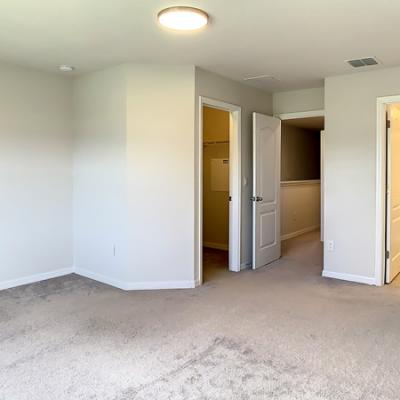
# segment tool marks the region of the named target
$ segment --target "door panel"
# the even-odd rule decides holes
[[[386,271],[386,282],[389,283],[400,273],[400,105],[391,105],[388,114],[390,121],[390,127],[387,132],[387,142],[388,146],[387,159],[387,237],[387,249],[389,256],[387,260]]]
[[[255,269],[265,265],[279,258],[281,245],[280,240],[280,194],[281,124],[279,119],[257,113],[253,113],[253,225],[253,258],[252,267]]]

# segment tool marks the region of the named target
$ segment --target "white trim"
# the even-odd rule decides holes
[[[281,241],[283,241],[308,233],[319,229],[321,227],[318,225],[314,225],[297,231],[282,235],[281,237]]]
[[[128,286],[129,284],[130,283],[111,278],[105,275],[94,272],[87,269],[77,267],[74,271],[75,274],[94,280],[123,290],[129,290]]]
[[[400,95],[395,96],[381,97],[377,97],[377,111],[376,160],[376,223],[375,246],[375,285],[382,286],[385,282],[385,266],[386,236],[386,167],[386,105],[396,103],[400,103]]]
[[[325,116],[325,112],[324,108],[319,110],[314,110],[299,112],[288,113],[276,114],[274,116],[282,120],[286,120],[304,118],[317,117],[321,117]]]
[[[79,275],[126,291],[135,290],[149,290],[172,289],[186,289],[195,288],[199,284],[195,281],[167,281],[133,282],[126,282],[114,279],[101,274],[96,273],[85,269],[80,268],[76,268],[74,272]]]
[[[213,99],[202,96],[199,96],[198,123],[198,130],[197,155],[198,159],[196,176],[197,178],[196,220],[197,224],[196,240],[197,254],[196,267],[198,270],[199,283],[201,284],[203,279],[202,250],[203,241],[202,236],[203,232],[202,221],[203,212],[202,207],[203,187],[202,183],[203,177],[203,106],[208,106],[230,112],[230,169],[230,195],[233,199],[230,203],[229,224],[229,269],[235,272],[239,272],[241,268],[240,262],[241,254],[241,107],[236,105]]]
[[[305,185],[318,185],[322,182],[319,180],[300,180],[296,181],[281,181],[281,186],[288,186]]]
[[[331,271],[323,270],[322,275],[323,277],[328,278],[332,278],[347,281],[365,284],[372,285],[376,285],[376,281],[374,277],[368,277],[357,275],[342,273],[335,272]]]
[[[324,219],[325,213],[325,200],[324,185],[325,177],[324,179],[325,171],[324,163],[325,141],[325,131],[321,129],[320,136],[320,238],[321,242],[324,242],[324,231],[325,223]]]
[[[229,245],[225,243],[226,244],[222,243],[206,242],[203,242],[203,247],[220,250],[223,250],[228,251],[229,249]]]
[[[20,286],[39,282],[58,277],[69,275],[73,273],[109,285],[126,291],[133,290],[148,290],[171,289],[189,289],[197,287],[200,283],[197,281],[172,281],[130,282],[126,282],[119,280],[81,268],[68,267],[70,268],[66,268],[16,279],[0,282],[0,290],[8,289]]]
[[[60,269],[43,273],[28,276],[11,280],[4,281],[0,282],[0,290],[3,290],[19,286],[25,285],[42,281],[63,276],[68,275],[74,272],[74,267],[68,267],[66,268]]]

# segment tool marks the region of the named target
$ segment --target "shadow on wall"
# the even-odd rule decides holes
[[[320,179],[320,130],[314,130],[302,128],[282,122],[282,133],[281,158],[282,162],[281,169],[281,181],[307,180]]]

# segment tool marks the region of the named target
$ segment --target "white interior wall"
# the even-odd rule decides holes
[[[128,129],[127,133],[129,232],[129,266],[137,288],[146,288],[193,287],[195,283],[194,270],[194,248],[195,166],[194,103],[195,89],[194,66],[128,65]]]
[[[127,216],[126,195],[126,77],[125,67],[121,66],[97,72],[86,74],[75,79],[73,87],[74,125],[74,264],[79,273],[120,286],[119,282],[129,278],[125,268],[127,264],[126,247],[126,228],[125,224]]]
[[[2,138],[8,153],[2,159],[4,176],[16,175],[12,189],[4,180],[3,199],[4,221],[3,242],[8,244],[2,254],[4,262],[16,266],[6,271],[2,280],[24,278],[29,274],[45,273],[75,265],[79,272],[127,288],[144,287],[148,284],[161,287],[193,285],[196,278],[193,273],[196,256],[193,251],[194,235],[197,229],[193,220],[195,201],[195,176],[199,94],[242,106],[242,265],[251,261],[251,202],[252,138],[251,115],[253,111],[272,114],[272,97],[266,93],[191,66],[173,66],[125,65],[75,78],[72,100],[70,81],[62,77],[11,67],[2,66],[3,96]],[[74,215],[72,219],[71,129],[71,99],[74,105]],[[26,218],[13,218],[18,200]],[[72,220],[74,228],[74,264],[72,260]],[[41,157],[32,158],[32,148],[37,149]],[[26,209],[25,198],[35,199]],[[24,170],[21,166],[27,160],[31,162]],[[19,133],[10,138],[9,130]],[[27,217],[32,228],[26,230]],[[12,237],[25,240],[11,242]],[[19,251],[28,247],[32,252]],[[18,251],[22,257],[12,257]],[[33,259],[35,267],[29,266]]]
[[[325,275],[368,283],[375,283],[375,278],[376,181],[377,121],[377,97],[396,95],[400,95],[400,67],[327,78],[325,82],[325,155],[325,242],[324,261]],[[326,245],[330,239],[335,242],[334,251],[327,251]]]
[[[71,79],[20,67],[1,64],[0,69],[0,244],[0,289],[51,277],[71,272],[73,264],[72,255],[72,155],[71,132]]]
[[[242,156],[242,197],[241,201],[242,213],[241,240],[241,263],[243,268],[251,263],[252,220],[252,205],[250,198],[252,195],[252,113],[257,112],[265,114],[272,115],[272,96],[265,92],[209,72],[200,68],[196,68],[196,92],[195,96],[196,104],[196,116],[195,120],[196,132],[196,138],[198,133],[198,106],[199,96],[211,98],[240,106],[242,110],[242,140],[241,144]],[[196,139],[196,146],[199,141]]]
[[[273,94],[273,111],[274,115],[286,113],[301,112],[307,111],[322,110],[324,109],[324,87],[315,88],[298,90],[281,92],[277,92]]]

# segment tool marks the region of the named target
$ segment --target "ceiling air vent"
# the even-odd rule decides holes
[[[243,80],[246,81],[258,80],[269,81],[278,81],[280,80],[270,75],[264,74],[261,75],[251,76],[244,77]]]
[[[373,57],[366,57],[366,58],[350,60],[345,61],[350,64],[352,67],[357,68],[361,67],[377,65],[378,63],[378,61]]]

